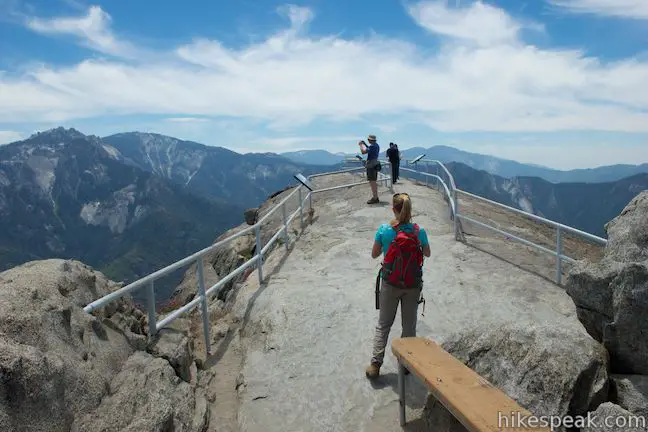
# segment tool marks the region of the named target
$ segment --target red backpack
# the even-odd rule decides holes
[[[420,242],[418,237],[419,233],[419,226],[414,223],[412,232],[408,232],[401,230],[399,226],[393,228],[397,231],[397,235],[390,245],[384,259],[381,272],[383,280],[394,286],[404,288],[421,288],[423,272],[422,270],[423,262],[423,254]]]

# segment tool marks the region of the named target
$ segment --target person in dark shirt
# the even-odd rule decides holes
[[[367,179],[370,183],[372,194],[372,198],[366,202],[369,204],[374,204],[379,203],[377,183],[377,180],[379,168],[379,160],[378,160],[380,149],[375,135],[369,135],[367,139],[369,145],[368,147],[364,141],[359,141],[360,150],[362,154],[367,154],[366,169],[367,175]]]
[[[399,168],[400,158],[398,149],[396,145],[392,142],[388,145],[391,147],[385,152],[390,162],[392,173],[392,184],[396,183],[399,177]]]
[[[395,152],[396,156],[397,154],[396,162],[397,168],[396,175],[397,173],[396,180],[398,181],[400,177],[400,171],[399,173],[400,167],[400,162],[402,158],[402,154],[399,149],[397,144],[394,144]]]

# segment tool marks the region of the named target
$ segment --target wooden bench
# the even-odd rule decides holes
[[[522,431],[527,430],[551,432],[551,427],[541,427],[537,423],[534,428],[516,424],[518,411],[523,418],[532,414],[520,406],[512,399],[431,340],[419,337],[396,338],[392,343],[392,351],[399,361],[398,382],[400,405],[400,424],[405,427],[405,368],[424,382],[434,396],[468,431],[475,432],[511,430]]]

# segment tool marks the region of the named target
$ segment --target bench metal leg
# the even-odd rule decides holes
[[[400,413],[400,425],[404,427],[406,423],[405,400],[405,369],[403,365],[398,361],[398,381]]]

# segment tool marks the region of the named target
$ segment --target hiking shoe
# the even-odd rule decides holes
[[[374,204],[379,203],[379,199],[377,198],[372,198],[366,202],[368,203],[366,204]]]
[[[367,367],[366,372],[366,376],[369,378],[374,378],[378,377],[381,365],[376,363],[372,363]]]

